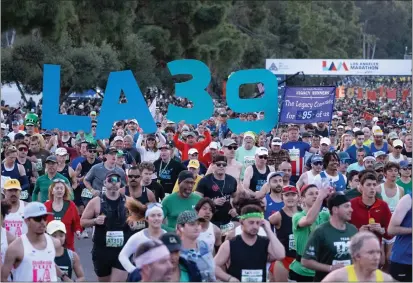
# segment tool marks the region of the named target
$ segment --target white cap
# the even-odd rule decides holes
[[[122,136],[116,136],[113,141],[115,142],[118,141],[123,141],[124,140]]]
[[[182,128],[182,131],[189,131],[189,127],[186,125],[185,124]]]
[[[274,137],[272,140],[271,145],[279,146],[283,145],[282,144],[281,138],[277,137]]]
[[[338,116],[337,115],[333,115],[332,118],[333,119],[338,119]]]
[[[188,150],[188,154],[191,155],[195,153],[199,153],[197,149],[196,148],[192,148]]]
[[[338,129],[344,129],[344,126],[342,125],[337,126]]]
[[[66,229],[65,225],[62,221],[58,220],[53,220],[47,225],[46,230],[47,234],[51,235],[56,232],[59,231],[64,232],[66,235]]]
[[[395,147],[399,146],[403,147],[403,142],[399,139],[395,140],[393,142],[393,147]]]
[[[24,209],[24,219],[46,215],[52,214],[53,213],[48,213],[46,208],[44,204],[39,202],[31,202],[27,204],[26,205]]]
[[[373,117],[372,121],[375,122],[379,121],[378,120],[378,117]]]
[[[218,149],[218,143],[216,142],[211,142],[209,146],[210,149]]]
[[[68,154],[67,150],[65,148],[61,147],[62,148],[57,148],[55,152],[56,155],[63,156]]]
[[[255,140],[255,135],[251,132],[248,132],[244,133],[243,139],[244,138],[245,140],[246,137],[250,137]]]
[[[1,129],[7,129],[7,125],[5,123],[1,123]]]
[[[136,119],[132,119],[127,122],[129,123],[133,123],[138,124],[138,121]]]
[[[361,129],[357,127],[355,127],[355,129],[354,127],[352,131],[354,132],[361,131]]]
[[[373,134],[373,136],[382,136],[383,134],[383,132],[379,126],[373,126],[372,130]]]
[[[260,147],[256,149],[255,155],[261,156],[262,155],[268,155],[268,150],[264,147]]]
[[[376,161],[375,157],[371,156],[366,156],[365,158],[364,156],[363,162],[368,161],[366,160],[371,160]]]
[[[324,137],[320,140],[320,144],[327,144],[328,146],[331,145],[331,142],[329,138],[325,137]]]

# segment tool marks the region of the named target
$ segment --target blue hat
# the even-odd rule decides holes
[[[400,168],[406,168],[410,166],[411,166],[411,162],[410,164],[407,160],[402,160],[399,164]]]
[[[311,157],[311,163],[320,162],[321,160],[321,162],[323,161],[323,157],[319,156],[321,155],[315,154]]]
[[[346,152],[342,152],[338,153],[338,154],[340,161],[342,161],[346,160],[351,159],[348,153]]]

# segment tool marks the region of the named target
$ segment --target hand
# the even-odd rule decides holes
[[[240,282],[237,278],[233,277],[232,277],[227,281],[230,282]]]
[[[263,219],[261,223],[261,225],[267,233],[271,232],[272,234],[271,227],[271,226],[268,220],[264,219]]]
[[[66,275],[63,279],[64,282],[73,282],[73,280],[67,276]]]
[[[234,218],[234,217],[238,216],[238,213],[237,213],[235,208],[232,208],[228,213],[230,216]]]
[[[92,189],[92,193],[94,197],[99,196],[100,195],[100,191]]]
[[[222,206],[226,201],[225,197],[221,197],[221,198],[214,199],[214,204],[220,206]]]
[[[374,223],[376,224],[370,224],[368,225],[371,232],[372,231],[380,234],[384,234],[383,230],[380,224],[378,223]]]
[[[80,239],[80,235],[81,235],[80,231],[76,231],[76,235],[78,240]]]
[[[329,196],[330,192],[331,191],[327,188],[321,188],[320,190],[319,188],[318,197],[321,198],[323,200]]]
[[[95,220],[95,224],[99,225],[103,225],[106,217],[106,215],[99,215]]]
[[[364,225],[360,227],[359,231],[369,231],[369,225]]]

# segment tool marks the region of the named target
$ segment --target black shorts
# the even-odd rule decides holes
[[[314,281],[314,277],[312,277],[300,275],[290,269],[288,279],[289,282],[312,282]]]
[[[402,282],[412,282],[412,265],[402,264],[390,261],[390,265],[389,272],[392,277],[396,280]]]
[[[98,247],[94,246],[92,250],[92,260],[94,267],[95,274],[99,277],[105,277],[111,275],[112,267],[120,270],[125,270],[121,264],[118,259],[119,254],[122,248],[116,248]]]

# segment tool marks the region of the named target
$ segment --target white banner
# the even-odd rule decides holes
[[[149,107],[149,110],[153,118],[155,118],[156,110],[157,99],[156,96]]]
[[[266,69],[277,75],[291,75],[300,72],[304,72],[305,75],[343,76],[352,75],[373,75],[406,76],[412,76],[412,60],[380,60],[338,59],[266,59]]]

